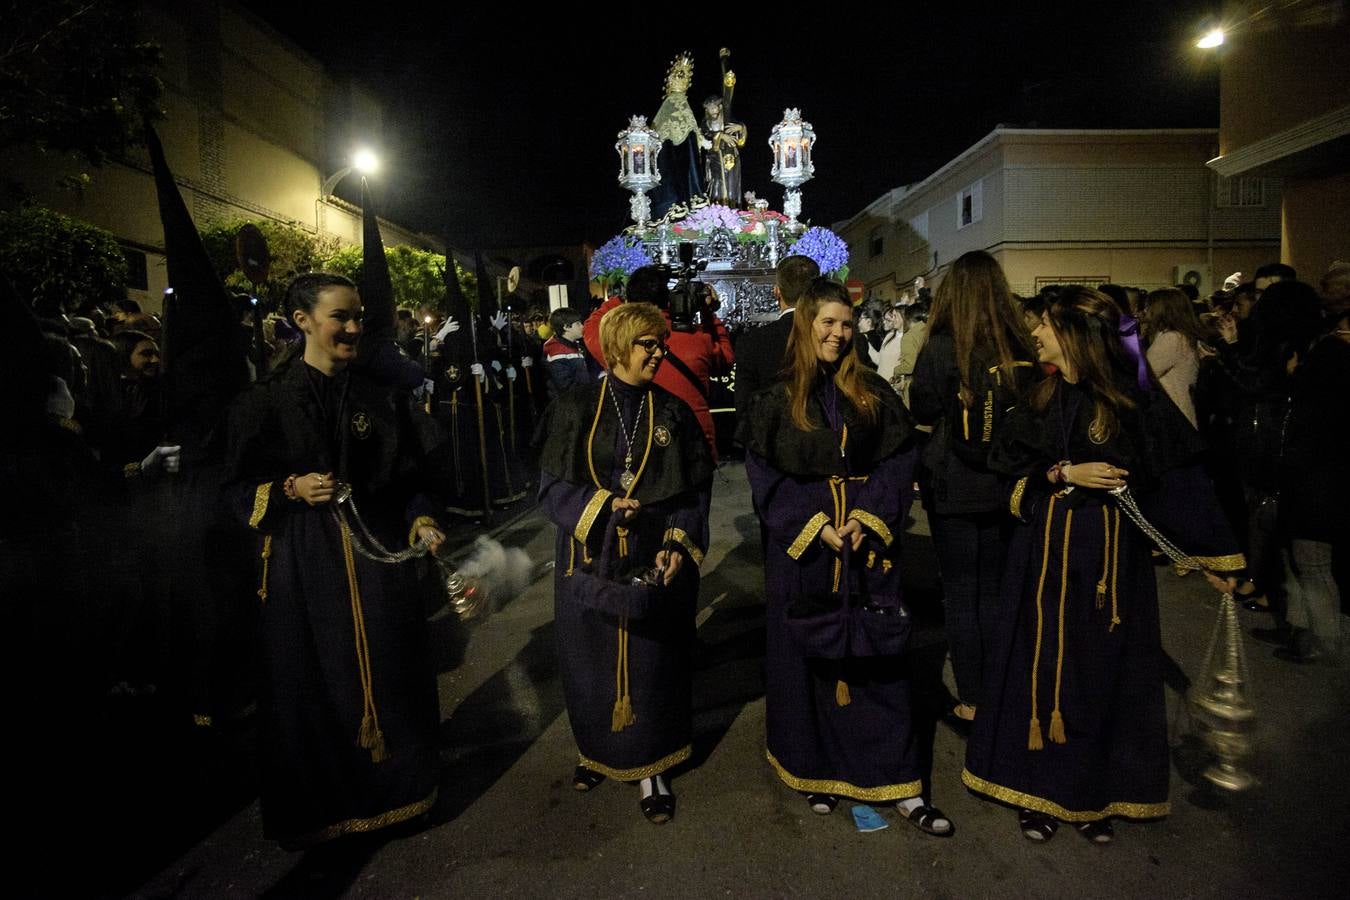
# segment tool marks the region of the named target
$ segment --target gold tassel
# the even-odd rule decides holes
[[[1052,712],[1051,723],[1049,729],[1049,740],[1058,744],[1064,744],[1068,742],[1065,733],[1063,719],[1060,711],[1057,709]]]
[[[1038,714],[1038,694],[1039,662],[1042,648],[1043,626],[1043,593],[1048,570],[1049,551],[1055,505],[1058,495],[1052,494],[1048,503],[1043,541],[1042,563],[1036,594],[1036,635],[1031,676],[1031,715],[1028,745],[1028,750],[1041,750],[1043,745]]]
[[[1112,617],[1109,632],[1113,632],[1115,627],[1121,623],[1118,610],[1118,598],[1117,589],[1118,567],[1120,524],[1120,511],[1117,507],[1114,512],[1115,528],[1111,550],[1112,556],[1111,579]]]
[[[632,708],[631,699],[631,694],[625,694],[621,702],[621,706],[622,722],[624,727],[630,726],[636,724],[636,718]]]
[[[618,634],[618,651],[616,663],[616,697],[611,716],[611,731],[616,733],[636,723],[636,717],[632,707],[628,673],[628,633],[625,619],[621,623]]]
[[[844,680],[838,679],[836,685],[836,704],[842,708],[851,704],[851,697],[848,685]]]
[[[261,601],[265,603],[268,597],[268,579],[270,559],[272,552],[272,537],[270,534],[265,536],[261,553],[261,558],[263,562],[261,582],[257,595]]]
[[[1043,741],[1039,719],[1033,715],[1030,722],[1030,727],[1028,741],[1028,749],[1035,751],[1043,749]]]
[[[620,698],[615,701],[612,711],[611,722],[611,731],[616,733],[622,731],[625,726],[623,708],[623,700]]]

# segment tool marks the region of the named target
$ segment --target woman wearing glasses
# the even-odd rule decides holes
[[[866,583],[871,599],[899,596],[899,541],[908,493],[896,487],[911,483],[915,458],[912,423],[898,396],[882,378],[862,367],[853,351],[852,310],[846,290],[836,282],[818,277],[798,303],[788,343],[784,377],[753,399],[746,427],[747,471],[766,534],[766,707],[768,760],[782,782],[803,794],[814,813],[829,814],[841,796],[872,804],[894,804],[912,824],[931,835],[951,835],[954,826],[942,812],[924,803],[910,713],[910,688],[902,655],[884,655],[817,658],[798,641],[789,618],[807,600],[838,603],[836,591],[849,592],[846,569]]]
[[[542,443],[540,505],[557,527],[555,580],[555,620],[566,704],[579,752],[573,787],[586,792],[608,778],[641,784],[640,810],[658,825],[674,817],[674,796],[662,774],[689,758],[691,750],[691,660],[699,570],[708,542],[706,514],[712,464],[702,431],[686,403],[653,384],[670,330],[660,310],[648,303],[622,303],[606,313],[600,324],[600,341],[610,374],[595,384],[577,386],[554,401],[537,431],[536,443]],[[641,580],[656,598],[641,610],[618,610],[592,597],[598,578],[626,588]]]

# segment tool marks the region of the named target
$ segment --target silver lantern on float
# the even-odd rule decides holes
[[[802,119],[800,109],[790,108],[785,111],[783,120],[772,128],[769,141],[773,156],[771,179],[786,188],[783,211],[788,218],[790,228],[798,228],[797,218],[801,211],[801,192],[797,189],[814,176],[814,166],[812,156],[816,136],[812,125]]]
[[[651,205],[646,193],[657,186],[661,179],[657,159],[661,146],[661,139],[658,133],[647,125],[646,116],[635,115],[630,118],[629,126],[619,133],[615,148],[620,157],[619,184],[634,193],[630,201],[630,216],[639,227],[644,227],[650,219]]]

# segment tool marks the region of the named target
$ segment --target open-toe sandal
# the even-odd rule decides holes
[[[1044,843],[1053,838],[1057,831],[1058,822],[1050,816],[1030,810],[1020,810],[1018,816],[1019,825],[1025,838],[1036,843]]]
[[[673,794],[663,793],[649,796],[640,800],[640,809],[649,822],[656,824],[665,824],[673,819],[675,807],[675,798]]]
[[[949,818],[939,809],[933,806],[924,805],[907,812],[901,807],[896,807],[911,824],[925,833],[933,836],[946,837],[953,833],[954,827]]]
[[[838,801],[837,796],[821,793],[810,793],[806,795],[806,800],[812,811],[820,815],[828,815],[836,808]]]
[[[1101,845],[1108,844],[1113,840],[1114,830],[1109,820],[1104,819],[1095,821],[1079,823],[1077,829],[1090,843]]]
[[[597,786],[605,779],[604,775],[585,766],[578,764],[574,772],[574,789],[579,792],[586,792]]]

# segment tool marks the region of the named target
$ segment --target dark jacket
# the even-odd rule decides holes
[[[1279,484],[1279,522],[1282,533],[1289,538],[1331,542],[1342,540],[1350,523],[1350,485],[1343,470],[1343,450],[1350,442],[1350,422],[1346,422],[1350,395],[1350,345],[1332,335],[1316,343],[1296,373],[1284,435],[1284,446],[1278,470]]]
[[[794,320],[794,310],[787,310],[776,320],[765,325],[749,329],[740,336],[736,346],[735,401],[738,425],[746,421],[751,399],[755,393],[775,382],[784,364],[784,356]]]

